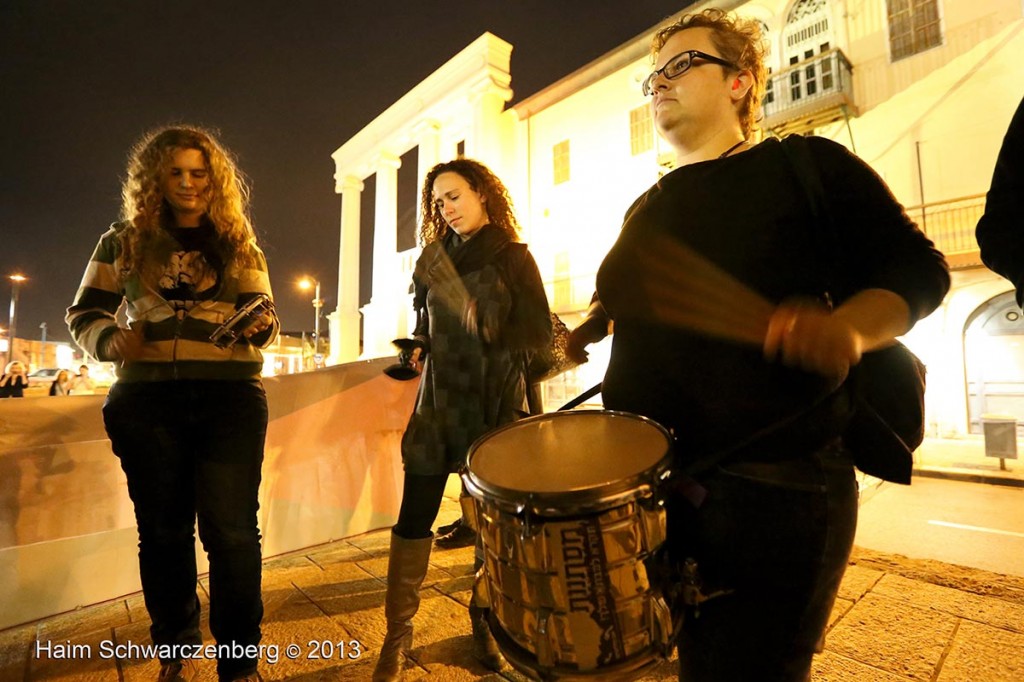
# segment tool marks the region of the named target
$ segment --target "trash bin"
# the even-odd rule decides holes
[[[996,457],[1002,459],[1017,459],[1017,418],[1011,415],[992,415],[986,414],[981,417],[983,429],[985,449],[985,455],[989,457]]]

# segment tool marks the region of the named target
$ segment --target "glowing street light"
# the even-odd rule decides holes
[[[20,286],[22,282],[27,281],[28,278],[20,274],[16,273],[7,277],[12,283],[12,289],[9,313],[9,355],[10,359],[14,360],[14,347],[16,336],[16,312]]]
[[[320,325],[321,309],[323,305],[323,301],[320,296],[320,283],[318,279],[312,278],[305,276],[298,283],[298,287],[302,290],[306,291],[312,288],[314,289],[314,298],[312,302],[315,312],[314,339],[314,363],[318,368],[320,364]]]

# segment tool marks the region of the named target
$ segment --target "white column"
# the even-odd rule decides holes
[[[422,121],[415,126],[414,132],[418,145],[418,166],[417,170],[418,190],[422,188],[422,182],[431,168],[441,162],[451,160],[447,158],[442,158],[442,152],[441,129],[440,124],[435,121]],[[417,224],[421,222],[420,206],[418,201],[417,206]]]
[[[365,186],[359,177],[345,174],[338,184],[342,197],[340,235],[337,308],[335,312],[328,315],[331,342],[329,364],[336,364],[355,361],[359,358],[360,321],[359,298],[360,262],[360,222],[361,194]]]
[[[399,274],[401,270],[397,257],[397,170],[401,163],[398,155],[382,152],[376,159],[375,207],[371,301],[363,310],[363,358],[373,358],[392,355],[396,352],[390,341],[400,335],[399,317],[402,313],[402,300]]]
[[[512,92],[509,88],[501,86],[488,79],[473,88],[470,97],[473,120],[472,127],[466,143],[466,156],[482,162],[500,176],[505,165],[502,150],[502,130],[500,118],[505,104],[512,96]]]
[[[413,256],[410,262],[403,260],[403,264],[412,265],[420,252],[419,233],[423,218],[420,197],[424,180],[431,169],[439,163],[450,159],[442,156],[441,124],[434,120],[421,120],[413,126],[413,135],[418,147],[417,162],[416,224],[417,245],[415,249],[410,250]],[[404,335],[411,335],[416,323],[416,317],[412,306],[413,295],[406,290],[403,300],[404,314],[400,319],[404,325]],[[402,273],[406,282],[411,282],[412,268],[408,267]],[[405,255],[411,255],[408,250]]]

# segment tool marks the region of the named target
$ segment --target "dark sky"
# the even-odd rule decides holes
[[[485,30],[512,43],[512,86],[516,101],[529,96],[678,11],[687,0],[491,0],[437,3],[349,0],[279,2],[196,0],[1,0],[0,5],[0,266],[0,324],[7,327],[11,273],[19,271],[31,279],[22,285],[18,314],[18,337],[38,339],[40,322],[47,322],[49,339],[70,339],[62,320],[96,240],[119,213],[119,187],[129,146],[148,128],[172,122],[191,122],[216,128],[252,182],[254,223],[269,260],[273,287],[285,329],[312,328],[311,296],[297,291],[293,282],[303,273],[320,274],[326,313],[335,309],[340,196],[334,193],[332,151]]]

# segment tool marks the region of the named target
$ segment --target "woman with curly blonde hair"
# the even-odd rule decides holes
[[[140,575],[154,643],[160,648],[160,682],[191,680],[199,673],[191,652],[202,643],[194,539],[196,523],[210,564],[210,629],[220,647],[233,653],[217,661],[218,676],[221,681],[257,680],[255,650],[261,638],[261,547],[256,513],[267,418],[260,349],[273,341],[279,326],[273,311],[267,267],[247,215],[248,190],[229,153],[206,131],[189,125],[158,129],[144,136],[131,152],[122,191],[124,217],[100,238],[66,319],[75,341],[94,358],[118,363],[117,378],[102,409],[106,429],[126,477],[138,524]],[[264,305],[248,317],[235,343],[215,342],[217,329],[241,309],[261,300]],[[129,327],[120,327],[114,315],[125,302]]]
[[[432,531],[449,473],[460,471],[472,442],[492,429],[515,420],[526,409],[526,363],[531,353],[551,343],[550,311],[536,264],[526,245],[518,242],[518,226],[505,185],[484,165],[469,159],[458,159],[432,167],[423,182],[421,239],[425,245],[412,274],[417,322],[409,360],[423,366],[418,400],[401,443],[405,477],[400,513],[392,532],[385,604],[387,633],[373,677],[375,682],[394,681],[400,674],[403,652],[412,647],[412,619],[419,606],[419,589],[427,571],[433,537]],[[470,610],[475,656],[487,669],[498,670],[503,663],[487,626],[485,609],[471,602]]]

